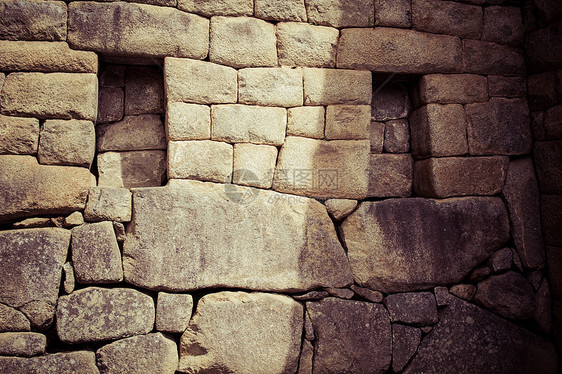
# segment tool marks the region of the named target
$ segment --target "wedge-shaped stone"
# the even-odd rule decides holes
[[[5,0],[0,3],[0,13],[2,20],[0,23],[0,38],[11,40],[39,40],[52,41],[65,40],[67,33],[67,5],[62,1],[29,1],[25,0],[7,1]]]
[[[0,333],[0,355],[5,356],[20,356],[29,357],[44,354],[46,349],[47,341],[45,335],[31,332],[8,332],[6,333]]]
[[[103,187],[129,188],[159,186],[162,185],[164,177],[166,173],[166,151],[160,150],[154,150],[150,151],[110,152],[100,153],[97,158],[99,177],[98,186]]]
[[[468,73],[496,75],[524,75],[526,70],[524,57],[521,49],[510,47],[495,43],[482,41],[465,39],[463,42],[463,49],[464,71]]]
[[[482,7],[478,6],[459,3],[451,1],[429,0],[412,0],[412,24],[413,28],[418,30],[436,34],[447,34],[457,36],[462,38],[479,39],[481,34],[483,22],[483,14]]]
[[[250,68],[240,70],[238,75],[239,91],[239,103],[244,104],[268,106],[295,107],[303,105],[303,83],[302,70],[298,69],[282,68]]]
[[[315,200],[303,198],[290,199],[288,195],[237,186],[231,190],[225,185],[191,181],[171,180],[166,188],[137,189],[133,191],[133,220],[129,228],[124,246],[124,268],[126,281],[144,288],[158,290],[182,291],[216,287],[231,287],[273,291],[301,291],[322,287],[343,287],[350,284],[351,278],[344,252],[338,241],[333,225],[322,205]],[[253,200],[240,200],[243,194],[252,196]]]
[[[0,115],[0,154],[33,154],[37,153],[39,137],[39,121],[33,118],[13,117]]]
[[[358,105],[365,104],[371,104],[372,94],[372,81],[371,72],[367,71],[362,71],[335,69],[314,69],[310,68],[303,70],[304,76],[304,92],[306,105],[354,104]]]
[[[363,286],[386,292],[405,291],[425,289],[439,285],[446,285],[461,281],[476,265],[480,263],[509,239],[509,223],[506,210],[500,198],[486,197],[472,197],[441,200],[432,200],[419,198],[386,200],[381,202],[365,202],[345,220],[341,227],[342,233],[348,249],[348,256],[356,282]]]
[[[374,5],[373,0],[307,0],[306,5],[309,22],[321,25],[326,25],[340,28],[343,27],[370,27],[374,25]]]
[[[0,357],[0,371],[4,373],[18,374],[41,373],[74,374],[100,374],[96,364],[96,360],[95,353],[90,351],[75,351],[62,353],[52,354],[31,358],[7,357]]]
[[[68,35],[68,41],[73,49],[83,49],[107,54],[154,57],[174,56],[201,59],[207,57],[209,38],[209,21],[203,17],[183,12],[173,8],[123,2],[105,3],[80,1],[69,4]]]
[[[368,28],[362,29],[357,28],[353,29],[342,30],[338,50],[337,66],[341,68],[366,69],[379,72],[396,73],[426,74],[431,73],[453,73],[462,71],[462,47],[459,38],[450,36],[429,34],[411,30],[387,28]]]
[[[187,373],[211,371],[247,374],[279,374],[296,372],[300,350],[303,324],[303,306],[287,296],[261,293],[221,292],[204,296],[199,302],[197,310],[180,342],[180,358],[179,371]]]
[[[263,19],[277,21],[287,21],[306,22],[307,18],[305,4],[305,0],[255,0],[255,17]]]
[[[110,124],[100,125],[96,127],[97,143],[97,152],[114,151],[153,150],[166,149],[166,139],[164,126],[159,116],[146,114],[137,116],[126,116],[122,121]]]
[[[311,25],[305,23],[289,22],[284,23],[278,23],[277,29],[279,61],[280,65],[293,66],[326,67],[334,67],[336,62],[336,50],[339,33],[337,29],[328,27]],[[263,3],[270,3],[270,1],[263,1]]]
[[[233,169],[233,146],[227,143],[207,140],[202,141],[188,141],[170,142],[168,152],[168,174],[170,178],[189,179],[193,179],[223,183],[229,183]]]
[[[179,9],[187,12],[200,14],[206,17],[219,16],[242,16],[246,15],[251,16],[253,13],[253,0],[219,0],[215,1],[201,0],[178,0],[178,7]]]
[[[454,104],[452,103],[464,104],[478,102],[484,102],[488,100],[488,94],[487,81],[485,77],[479,75],[463,74],[430,74],[422,77],[418,83],[417,88],[418,100],[421,105],[432,103],[447,104]]]

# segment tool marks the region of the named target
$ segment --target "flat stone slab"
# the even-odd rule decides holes
[[[0,355],[13,356],[20,356],[29,357],[44,354],[47,343],[46,336],[42,334],[30,332],[7,332],[5,333],[0,333]]]
[[[183,291],[217,287],[230,287],[274,291],[303,291],[320,287],[345,287],[351,283],[351,276],[344,251],[338,241],[334,227],[323,205],[314,200],[244,187],[185,180],[172,180],[167,187],[137,189],[133,191],[133,217],[124,246],[124,266],[125,280],[137,286],[153,290]]]
[[[74,351],[76,352],[59,353],[30,358],[10,357],[0,357],[0,372],[5,373],[18,374],[41,373],[74,374],[100,374],[96,364],[95,352],[86,351]]]

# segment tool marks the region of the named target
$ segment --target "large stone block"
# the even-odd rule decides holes
[[[307,22],[307,15],[304,0],[255,0],[255,17],[263,19],[277,21],[286,21]]]
[[[406,197],[411,195],[413,175],[413,160],[411,155],[407,154],[400,155],[386,154],[370,154],[369,179],[369,184],[367,197]]]
[[[37,1],[17,0],[13,1],[5,0],[0,3],[0,35],[0,39],[17,40],[34,40],[57,41],[66,39],[67,31],[67,5],[62,1]]]
[[[377,26],[381,26],[405,28],[410,28],[411,24],[411,1],[407,0],[374,0],[375,12],[375,23]]]
[[[479,75],[463,74],[446,75],[442,74],[431,74],[422,76],[416,87],[417,99],[420,105],[425,105],[430,103],[449,104],[457,103],[464,104],[479,102],[484,102],[488,100],[488,92],[487,81],[485,77]]]
[[[432,292],[412,292],[410,293],[400,293],[387,296],[384,300],[384,304],[388,310],[392,322],[400,322],[412,325],[421,326],[432,325],[438,322],[438,316],[436,300]]]
[[[492,75],[516,75],[521,76],[525,75],[526,70],[524,57],[521,49],[511,47],[491,42],[465,39],[463,42],[463,49],[464,71],[468,73]]]
[[[17,374],[40,373],[47,373],[51,372],[59,374],[100,374],[96,363],[95,353],[90,351],[75,351],[69,352],[52,354],[31,358],[7,357],[0,357],[0,371],[6,373]]]
[[[373,0],[307,0],[306,3],[308,21],[315,24],[331,26],[339,28],[346,27],[372,27],[374,24],[374,5]]]
[[[206,17],[219,16],[252,16],[254,8],[252,0],[220,0],[216,1],[200,0],[178,0],[178,7],[179,9],[187,12],[200,14]]]
[[[503,44],[520,45],[523,43],[524,29],[521,8],[517,7],[501,6],[492,6],[484,8],[484,24],[482,34],[482,40],[500,43]]]
[[[101,187],[132,188],[158,186],[162,185],[166,172],[166,151],[158,150],[152,151],[109,152],[101,153],[97,156],[99,179],[97,184]]]
[[[328,27],[311,25],[303,23],[290,22],[277,24],[277,30],[279,61],[280,65],[293,66],[326,67],[334,67],[336,62],[336,50],[339,31],[336,29]]]
[[[89,190],[88,199],[84,213],[84,218],[88,221],[92,222],[99,221],[107,221],[128,222],[131,220],[132,200],[131,192],[127,188],[94,187]]]
[[[72,48],[88,50],[106,54],[135,56],[140,57],[160,57],[169,56],[202,59],[206,57],[208,52],[209,30],[209,21],[203,17],[183,12],[173,8],[123,2],[104,3],[84,1],[77,1],[69,5],[68,30],[68,41]]]
[[[405,85],[398,83],[376,83],[375,86],[371,105],[372,107],[372,115],[371,119],[374,121],[385,121],[404,118],[407,118],[412,108],[412,104],[410,100],[408,89]]]
[[[369,129],[371,120],[371,107],[368,105],[331,105],[326,107],[326,117],[325,138],[328,140],[343,139],[354,140],[369,139],[370,135]]]
[[[200,182],[171,180],[166,188],[137,189],[133,191],[133,220],[129,228],[124,246],[124,268],[126,281],[143,288],[174,291],[182,291],[218,287],[241,288],[274,291],[293,291],[313,289],[319,287],[344,287],[350,284],[351,277],[343,249],[339,243],[332,223],[322,205],[315,200],[303,198],[291,199],[287,195],[244,187]],[[267,250],[274,247],[275,251]]]
[[[334,69],[320,69],[306,68],[303,70],[304,76],[304,92],[306,105],[354,104],[358,105],[365,104],[371,104],[372,94],[372,81],[371,72],[367,71],[361,71]]]
[[[166,130],[168,139],[172,141],[183,140],[205,140],[210,139],[211,123],[211,111],[209,106],[185,103],[177,102],[168,103],[166,114]]]
[[[116,151],[153,150],[166,149],[166,138],[164,126],[159,115],[154,115],[146,114],[135,116],[125,116],[123,120],[118,122],[96,126],[97,144],[97,152]]]
[[[183,333],[188,326],[192,315],[193,303],[193,297],[188,294],[175,294],[160,292],[159,291],[157,300],[156,319],[155,326],[157,331],[161,331],[175,333]]]
[[[505,97],[509,98],[522,97],[527,97],[527,80],[523,77],[506,77],[489,75],[488,78],[489,95],[492,97]],[[530,107],[531,105],[530,101],[529,103]]]
[[[36,154],[38,149],[39,133],[39,121],[33,118],[13,117],[0,115],[0,154]]]
[[[459,3],[451,1],[427,0],[412,0],[412,24],[413,28],[421,31],[438,34],[447,34],[470,39],[479,39],[481,34],[483,21],[483,14],[482,7],[478,6]]]
[[[124,115],[153,114],[163,114],[165,109],[164,107],[165,99],[163,77],[163,69],[160,67],[139,67],[129,66],[126,71],[125,82],[126,88],[125,92],[124,111]]]
[[[168,174],[170,178],[189,179],[193,179],[223,183],[230,182],[233,169],[233,146],[227,143],[207,140],[201,141],[190,141],[170,142],[168,149]]]
[[[562,141],[546,141],[544,142],[535,142],[534,147],[534,157],[540,189],[542,193],[553,194],[562,194]]]
[[[393,351],[392,368],[395,372],[400,372],[407,364],[416,352],[420,342],[422,333],[420,329],[408,326],[397,324],[393,324],[392,327]]]
[[[377,202],[365,202],[342,223],[341,229],[348,251],[348,256],[356,282],[363,286],[386,292],[393,292],[425,289],[439,285],[447,285],[459,282],[474,268],[509,239],[509,222],[506,210],[501,199],[492,197],[468,197],[442,200],[433,200],[417,198],[405,199],[394,199]]]
[[[0,355],[5,356],[17,356],[30,357],[40,355],[45,353],[47,342],[45,335],[31,332],[8,332],[6,333],[0,333]]]
[[[320,139],[324,138],[325,116],[325,110],[323,106],[308,106],[304,107],[288,108],[288,114],[287,135],[299,136]]]
[[[238,74],[239,94],[239,103],[243,104],[269,106],[293,107],[303,105],[303,79],[302,70],[298,69],[282,68],[250,68],[240,70]]]
[[[38,160],[42,164],[82,166],[89,168],[92,163],[95,152],[95,140],[96,136],[93,122],[80,120],[46,120],[41,128],[38,155]]]
[[[426,74],[431,73],[458,73],[462,71],[462,47],[459,37],[431,34],[410,30],[387,28],[343,29],[338,47],[337,65],[340,68],[366,69],[379,72],[394,73]]]

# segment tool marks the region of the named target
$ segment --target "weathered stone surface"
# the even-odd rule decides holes
[[[354,140],[369,139],[370,135],[369,129],[371,121],[371,107],[368,105],[331,105],[326,107],[326,117],[325,138],[328,140],[341,139]]]
[[[305,107],[288,108],[288,113],[287,135],[292,135],[320,139],[324,137],[325,110],[323,106],[307,106]]]
[[[379,303],[383,301],[383,294],[378,291],[374,291],[367,288],[361,287],[355,285],[351,285],[351,290],[355,293],[361,297],[365,298],[366,300],[374,302]]]
[[[78,226],[84,223],[84,218],[82,212],[77,211],[72,213],[68,216],[64,218],[63,225],[66,228],[71,228],[77,226]]]
[[[385,124],[385,130],[384,151],[387,153],[405,153],[409,151],[410,147],[410,132],[408,120],[404,119],[397,120],[391,120]]]
[[[416,352],[421,340],[421,330],[417,328],[396,324],[392,324],[392,330],[393,352],[392,368],[394,372],[399,372],[404,368],[411,358]]]
[[[244,143],[248,142],[258,144],[274,145],[278,146],[283,144],[287,125],[287,119],[286,108],[271,107],[249,106],[236,104],[234,105],[214,105],[211,109],[211,118],[212,124],[211,135],[211,139],[218,141],[222,141],[232,143]]]
[[[388,83],[376,88],[373,95],[372,106],[372,120],[377,121],[385,121],[407,117],[411,109],[411,103],[409,97],[407,88],[401,84],[396,84]]]
[[[488,78],[489,95],[492,97],[505,97],[510,98],[521,97],[525,97],[527,93],[526,79],[522,77],[506,77],[489,75]],[[530,101],[528,105],[531,105]]]
[[[30,331],[30,323],[26,316],[21,312],[16,309],[0,303],[0,332],[19,331]]]
[[[361,372],[367,368],[370,373],[383,373],[389,368],[392,356],[391,331],[391,326],[388,313],[382,305],[356,301],[328,298],[321,301],[307,303],[307,311],[311,318],[317,337],[314,358],[314,370],[319,373],[340,372]]]
[[[525,51],[528,62],[528,67],[531,72],[542,72],[558,68],[560,67],[560,62],[562,59],[562,54],[558,46],[562,41],[562,22],[558,21],[557,23],[554,23],[547,27],[539,29],[533,32],[528,33],[525,37]]]
[[[552,307],[551,294],[548,280],[544,278],[541,283],[535,295],[535,310],[533,314],[533,318],[537,323],[541,330],[549,335],[552,330]]]
[[[112,222],[108,221],[84,225],[77,227],[72,230],[72,260],[76,279],[78,283],[85,284],[92,284],[115,283],[120,282],[123,278],[123,273],[121,261],[121,253],[115,235]]]
[[[416,91],[420,105],[425,105],[430,103],[449,104],[457,103],[458,104],[465,104],[477,102],[484,102],[488,100],[488,90],[486,77],[470,74],[432,74],[422,76],[417,85]]]
[[[562,246],[562,232],[559,228],[560,222],[562,222],[562,196],[558,195],[551,195],[543,194],[541,197],[541,216],[544,236],[546,245]]]
[[[351,283],[351,277],[344,252],[339,243],[331,221],[322,205],[315,200],[303,198],[291,199],[287,195],[238,186],[235,191],[226,190],[224,185],[191,181],[171,180],[166,188],[141,189],[133,191],[133,220],[129,228],[124,246],[124,268],[126,281],[144,288],[175,291],[182,291],[222,286],[273,291],[301,291],[322,287],[345,287]],[[248,202],[236,200],[237,195],[251,194],[254,198]],[[192,225],[197,221],[197,229]],[[223,227],[218,232],[215,227]],[[238,241],[232,238],[245,238]],[[176,233],[184,232],[180,237]]]
[[[100,77],[100,87],[111,87],[115,88],[120,86],[121,88],[125,86],[125,65],[115,65],[106,65],[102,71]]]
[[[0,154],[33,154],[37,153],[39,137],[39,123],[38,119],[6,116],[0,115]]]
[[[114,151],[151,150],[166,149],[166,137],[164,127],[159,115],[155,115],[146,114],[135,116],[125,116],[123,121],[109,124],[100,125],[96,127],[97,143],[97,152]]]
[[[12,73],[7,76],[0,98],[0,105],[2,114],[30,116],[42,119],[56,118],[67,119],[81,119],[95,121],[97,116],[98,85],[96,75],[92,74],[52,73],[47,74],[41,73]]]
[[[562,104],[554,106],[547,110],[544,115],[544,131],[545,139],[562,139]],[[558,85],[562,86],[562,82]]]
[[[305,0],[255,0],[255,17],[263,19],[277,21],[286,21],[307,22],[307,17],[305,5]]]
[[[412,190],[413,170],[414,163],[411,154],[370,154],[368,197],[406,197],[410,195]]]
[[[350,299],[354,296],[354,292],[352,290],[345,288],[327,288],[326,291],[331,295],[339,298],[346,299]],[[312,339],[308,339],[313,341],[314,336],[315,335],[312,335]]]
[[[11,356],[19,356],[30,357],[40,355],[45,353],[47,342],[45,335],[36,333],[26,332],[8,332],[4,333],[0,333],[0,355]]]
[[[237,79],[237,71],[229,67],[219,65],[208,62],[186,59],[182,59],[167,57],[165,60],[165,90],[168,102],[176,101],[180,101],[203,104],[222,103],[236,103],[238,92]]]
[[[171,8],[150,5],[120,2],[102,3],[81,1],[69,4],[68,35],[68,42],[73,49],[84,49],[107,54],[149,57],[159,57],[170,56],[203,59],[208,55],[209,21],[202,17]],[[150,34],[150,38],[145,37]]]
[[[89,168],[93,160],[95,151],[95,132],[94,125],[91,121],[77,120],[46,120],[41,128],[38,152],[38,159],[41,164],[67,165],[76,166],[83,166]]]
[[[325,25],[341,28],[342,27],[372,27],[374,24],[374,7],[373,0],[353,0],[349,1],[341,0],[307,0],[306,5],[308,21],[314,24]]]
[[[73,292],[76,284],[76,282],[74,274],[74,270],[71,262],[68,262],[64,264],[63,269],[63,286],[65,293],[69,294]]]
[[[193,303],[193,299],[191,295],[187,294],[174,294],[159,292],[158,296],[156,312],[156,330],[173,333],[183,333],[187,328],[192,315]]]
[[[69,352],[53,354],[30,358],[10,357],[0,357],[0,371],[7,373],[17,374],[40,373],[75,374],[100,374],[96,364],[95,352],[86,351],[76,351],[74,352]]]
[[[187,373],[217,370],[221,372],[249,373],[295,373],[297,368],[300,350],[303,324],[303,309],[301,305],[287,296],[259,293],[221,292],[204,296],[199,302],[196,313],[192,319],[188,328],[181,338],[179,371]]]
[[[371,121],[370,130],[370,153],[375,154],[382,153],[384,148],[385,127],[385,123],[379,122]]]
[[[468,137],[468,142],[471,155],[482,155],[493,154],[516,155],[529,153],[531,148],[531,141],[529,109],[526,100],[522,99],[510,99],[492,98],[489,102],[485,103],[468,104],[465,107],[468,119],[467,133]]]
[[[287,137],[285,143],[281,149],[274,179],[273,188],[278,191],[313,197],[363,199],[367,194],[368,186],[369,154],[369,140],[340,140],[328,141],[296,137]]]
[[[132,198],[131,192],[125,188],[98,187],[94,187],[89,190],[88,199],[84,213],[85,219],[91,222],[96,221],[111,221],[128,222],[131,220]]]
[[[511,268],[513,256],[511,248],[503,248],[492,255],[488,261],[489,265],[493,272],[497,273],[503,271],[508,270]]]
[[[98,186],[103,187],[130,188],[157,186],[161,186],[166,172],[166,152],[158,150],[155,151],[109,152],[98,154],[97,158],[99,177]]]
[[[346,217],[354,210],[357,205],[357,201],[348,199],[329,199],[324,202],[326,207],[329,214],[337,221],[341,220]]]
[[[434,292],[436,303],[438,307],[441,307],[449,304],[450,299],[450,295],[448,291],[447,287],[441,286],[434,288]]]
[[[87,192],[91,184],[91,175],[87,169],[74,167],[48,166],[39,165],[34,157],[28,156],[0,156],[0,222],[6,222],[23,217],[32,217],[47,214],[67,214],[84,208],[87,196]]]
[[[167,135],[169,140],[203,140],[210,139],[211,123],[210,107],[202,105],[192,104],[178,102],[168,103],[168,108],[166,114],[166,125]]]
[[[361,71],[334,69],[323,69],[303,68],[304,78],[304,85],[305,105],[353,104],[358,105],[371,103],[372,95],[372,85],[371,72],[367,71]]]
[[[51,227],[55,226],[54,225],[53,222],[51,218],[29,218],[18,222],[13,223],[12,226],[15,229],[36,228]]]
[[[124,89],[120,87],[100,87],[99,91],[97,123],[105,123],[119,121],[123,118],[124,112]]]
[[[277,66],[278,61],[276,43],[275,26],[262,20],[248,17],[218,17],[211,18],[210,35],[209,59],[212,62],[237,68],[250,67]]]
[[[329,296],[329,293],[326,291],[311,291],[306,293],[292,296],[294,300],[301,301],[305,301],[320,300],[325,298]]]
[[[483,19],[483,12],[481,7],[449,1],[427,0],[412,0],[412,25],[414,29],[431,33],[440,34],[447,34],[457,36],[462,38],[479,39],[482,29]]]
[[[314,348],[311,342],[307,340],[303,340],[301,351],[301,354],[299,360],[299,366],[297,374],[313,374],[313,362]]]
[[[189,179],[193,179],[223,183],[229,182],[231,178],[233,169],[233,145],[222,142],[204,140],[202,141],[192,141],[170,142],[168,149],[168,170],[169,178]]]
[[[555,71],[549,71],[538,74],[533,74],[527,77],[529,96],[528,94],[529,106],[532,111],[537,111],[546,110],[557,104],[556,79]]]
[[[171,374],[175,373],[178,363],[178,355],[176,343],[172,340],[159,333],[154,333],[145,335],[136,336],[117,341],[102,347],[96,353],[97,362],[101,373],[152,373]]]
[[[408,324],[419,326],[423,326],[433,324],[438,322],[437,306],[434,295],[430,292],[416,292],[414,293],[401,293],[389,295],[384,299],[384,303],[389,312],[390,318],[392,322],[402,322]]]
[[[245,144],[234,144],[234,162],[232,183],[255,187],[266,188],[271,188],[272,184],[276,161],[277,161],[277,147],[265,145]]]
[[[14,1],[2,1],[0,4],[0,13],[2,20],[0,23],[0,38],[11,40],[41,40],[52,41],[65,40],[67,32],[66,21],[67,23],[67,5],[62,1],[55,1],[43,2],[20,0]]]
[[[411,2],[408,0],[374,0],[375,12],[375,26],[401,27],[408,28],[411,26]]]
[[[521,10],[519,7],[497,6],[492,6],[484,8],[484,24],[482,32],[482,40],[507,44],[519,45],[523,43],[523,34],[524,30]]]
[[[287,22],[282,22],[277,25],[279,64],[289,66],[330,67],[334,67],[336,62],[336,50],[339,34],[339,30],[330,27],[310,25],[305,23]],[[267,0],[267,4],[272,3]]]
[[[407,73],[416,74],[439,73],[457,73],[462,71],[462,49],[460,40],[456,37],[443,35],[436,35],[410,30],[387,28],[343,29],[338,47],[337,64],[339,68],[367,69],[379,72],[392,73]]]
[[[187,12],[200,14],[207,17],[218,16],[243,16],[247,15],[251,16],[253,13],[253,0],[221,0],[210,2],[206,0],[178,0],[178,7],[179,9]]]
[[[164,94],[163,73],[161,67],[134,67],[132,66],[127,68],[126,75],[125,105],[124,110],[125,115],[133,115],[150,113],[151,114],[160,114],[164,113],[164,103],[165,101]]]
[[[525,158],[512,161],[509,165],[503,192],[506,201],[512,227],[515,244],[522,262],[525,268],[536,268],[544,262],[544,243],[542,235],[540,212],[540,205],[538,184],[535,176],[533,164],[531,158]]]
[[[238,73],[239,97],[239,103],[243,104],[269,106],[293,107],[303,105],[303,83],[302,70],[298,69],[282,68],[249,68],[247,69],[241,69]]]
[[[464,372],[525,373],[539,372],[544,373],[557,373],[557,360],[555,350],[551,343],[519,327],[473,305],[453,297],[451,303],[440,317],[440,322],[422,342],[415,357],[404,373],[410,374],[424,372]]]
[[[463,49],[464,71],[467,73],[495,75],[512,75],[523,76],[526,70],[523,52],[519,49],[491,42],[465,39],[463,42]]]
[[[68,295],[59,297],[57,308],[57,331],[60,341],[67,343],[78,343],[111,340],[148,333],[152,330],[155,318],[154,303],[151,297],[133,289],[119,288],[107,289],[92,287],[80,290]]]
[[[126,232],[124,224],[120,222],[114,222],[113,221],[114,229],[117,241],[121,243],[125,241],[126,237]]]
[[[542,193],[555,194],[562,194],[562,141],[550,141],[546,142],[534,142],[534,157],[540,190]]]
[[[558,247],[550,246],[546,246],[546,254],[548,266],[547,268],[548,272],[548,276],[550,280],[550,287],[551,285],[553,299],[560,299],[562,296],[562,277],[559,276],[560,272],[562,269],[562,249]]]
[[[460,281],[479,263],[486,259],[490,254],[509,239],[509,225],[507,213],[501,199],[489,197],[473,197],[441,200],[432,200],[416,198],[406,199],[394,199],[377,202],[363,202],[357,210],[344,221],[340,228],[348,250],[348,256],[355,280],[360,285],[385,292],[408,291],[449,284]],[[471,232],[470,236],[466,238],[465,232]],[[442,232],[447,232],[447,236],[442,236]]]

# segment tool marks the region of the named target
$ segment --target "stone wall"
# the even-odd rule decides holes
[[[0,371],[14,373],[212,373],[557,373],[559,360],[553,342],[561,340],[562,303],[560,213],[562,190],[560,9],[554,2],[403,0],[147,0],[123,2],[0,0]]]

